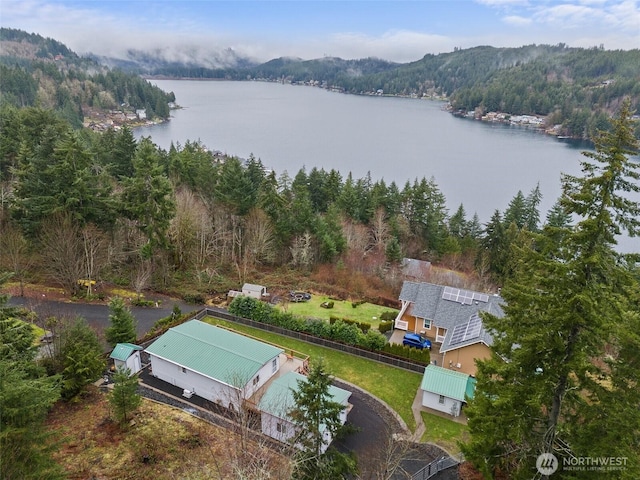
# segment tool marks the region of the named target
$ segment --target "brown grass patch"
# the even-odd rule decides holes
[[[129,424],[121,426],[111,419],[106,393],[93,389],[78,403],[58,403],[50,414],[47,425],[58,445],[58,452],[54,459],[63,466],[71,480],[88,478],[129,480],[138,479],[171,480],[176,478],[189,479],[234,479],[237,466],[233,459],[234,433],[208,423],[180,410],[145,399]],[[276,456],[271,451],[270,456],[272,475],[267,478],[278,479],[287,462],[287,458]],[[264,447],[253,445],[256,450]]]

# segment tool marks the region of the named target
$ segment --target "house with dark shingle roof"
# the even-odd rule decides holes
[[[243,401],[252,397],[280,369],[280,355],[285,353],[283,349],[250,338],[197,320],[191,320],[170,329],[144,350],[150,355],[151,374],[160,379],[183,390],[186,397],[196,395],[229,408],[239,409]]]
[[[394,324],[396,329],[419,334],[431,340],[434,352],[442,354],[440,366],[475,376],[476,370],[475,360],[489,358],[491,354],[490,348],[493,342],[491,335],[485,328],[481,316],[482,311],[501,317],[505,314],[502,309],[503,300],[500,296],[429,283],[422,283],[405,281],[399,296],[401,307]]]

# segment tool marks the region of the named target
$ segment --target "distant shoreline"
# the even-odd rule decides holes
[[[473,112],[461,110],[454,111],[448,103],[448,96],[425,95],[411,95],[386,94],[382,91],[354,93],[346,92],[342,88],[325,86],[318,82],[295,82],[265,79],[258,79],[236,80],[221,78],[183,77],[173,77],[161,75],[147,76],[149,75],[141,75],[147,81],[158,80],[217,82],[227,81],[232,82],[254,82],[277,83],[295,86],[305,86],[324,89],[328,91],[350,95],[401,98],[447,102],[447,106],[444,109],[454,116],[491,123],[499,123],[524,128],[537,130],[541,133],[554,137],[560,140],[567,140],[577,142],[592,142],[588,139],[572,136],[560,135],[559,126],[545,127],[546,116],[520,114],[516,115],[502,112],[488,112],[480,117]],[[171,109],[184,108],[177,105]]]

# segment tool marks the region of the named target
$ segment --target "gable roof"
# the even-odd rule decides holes
[[[148,353],[209,377],[236,386],[239,381],[247,383],[255,376],[262,367],[280,354],[284,352],[282,349],[221,328],[196,320],[191,320],[168,330],[146,349]]]
[[[476,379],[469,375],[433,365],[428,365],[425,370],[421,384],[421,389],[425,391],[440,395],[460,401],[465,401],[465,395],[472,399],[474,395]]]
[[[293,395],[293,391],[298,391],[299,386],[298,381],[307,381],[307,377],[295,372],[289,372],[273,381],[259,402],[259,407],[261,411],[269,413],[279,418],[287,419],[289,410],[294,407],[295,403]],[[329,385],[329,393],[331,400],[342,404],[346,406],[351,394],[351,392],[332,385]]]
[[[264,288],[265,290],[265,287],[261,285],[246,283],[245,283],[242,288],[243,292],[244,291],[256,292],[261,293]]]
[[[139,351],[143,350],[143,347],[129,343],[117,343],[110,355],[110,358],[121,361],[126,361],[135,351]]]
[[[405,281],[399,296],[400,300],[413,303],[406,313],[419,318],[432,320],[433,324],[441,328],[451,329],[457,325],[467,322],[474,313],[485,311],[499,317],[504,315],[501,306],[502,298],[496,295],[489,295],[474,291],[455,289],[450,287],[428,283]],[[448,291],[457,291],[464,295],[472,295],[459,297],[471,300],[464,303],[455,299],[457,297],[450,295],[446,295]]]

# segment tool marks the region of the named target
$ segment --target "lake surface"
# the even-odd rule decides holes
[[[542,221],[560,194],[560,173],[579,174],[583,148],[525,128],[458,118],[443,110],[444,103],[429,100],[345,95],[318,88],[263,82],[156,80],[155,84],[166,91],[173,91],[182,109],[173,111],[171,120],[163,124],[135,129],[135,137],[151,136],[155,144],[166,149],[173,144],[199,140],[208,148],[244,158],[252,154],[278,175],[285,171],[292,177],[304,166],[308,172],[314,167],[339,170],[345,178],[350,171],[356,179],[364,177],[369,171],[373,180],[395,181],[401,190],[407,181],[433,177],[446,199],[451,214],[463,203],[469,219],[477,212],[482,223],[486,223],[496,209],[503,211],[520,189],[526,195],[539,183],[543,197],[540,207]],[[638,244],[626,246],[629,238],[620,243],[623,250],[639,251]]]

